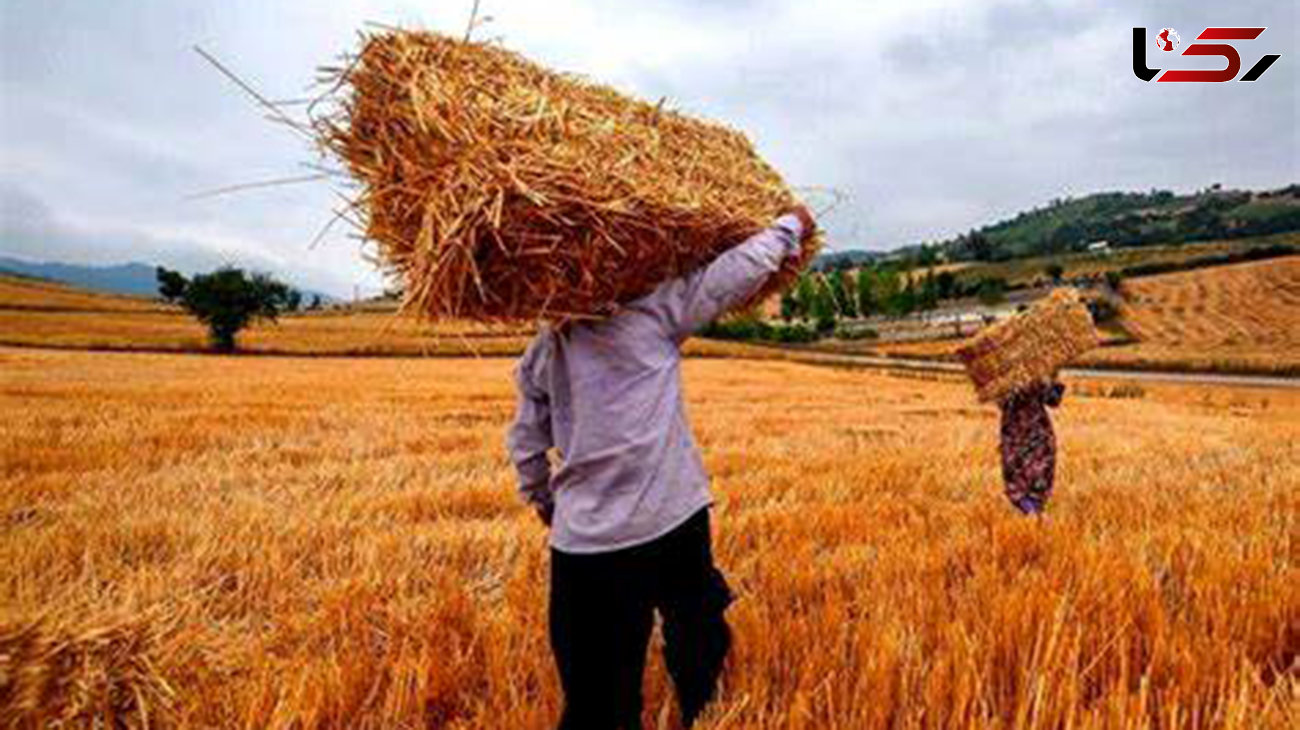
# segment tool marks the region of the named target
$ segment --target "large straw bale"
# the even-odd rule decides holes
[[[570,75],[552,72],[494,44],[463,41],[428,32],[392,31],[365,37],[358,57],[338,74],[340,106],[314,125],[323,144],[342,161],[362,188],[357,203],[366,237],[377,245],[379,260],[404,284],[405,308],[435,318],[455,317],[492,321],[603,316],[668,279],[694,270],[765,226],[797,202],[778,174],[757,156],[747,137],[722,125],[700,121]],[[809,240],[800,261],[791,263],[751,303],[785,285],[816,250]]]
[[[999,401],[1017,390],[1038,382],[1053,378],[1059,369],[1077,356],[1098,345],[1099,339],[1090,314],[1076,290],[1058,289],[1029,309],[983,330],[956,351],[975,385],[981,401]]]

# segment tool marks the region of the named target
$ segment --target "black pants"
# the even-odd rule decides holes
[[[713,694],[731,639],[724,613],[733,596],[712,560],[708,511],[704,508],[668,534],[649,543],[609,553],[574,554],[551,551],[550,637],[565,697],[560,730],[640,730],[641,686],[654,610],[660,611],[667,667],[673,682],[684,722],[689,728]]]

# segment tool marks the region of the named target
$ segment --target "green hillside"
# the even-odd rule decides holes
[[[1091,242],[1107,241],[1113,246],[1130,247],[1249,237],[1300,230],[1300,184],[1276,190],[1259,192],[1221,189],[1217,186],[1188,195],[1177,195],[1169,191],[1096,193],[1080,198],[1055,199],[1049,204],[943,242],[938,248],[952,261],[1000,261],[1033,256],[1049,256],[1086,250]]]

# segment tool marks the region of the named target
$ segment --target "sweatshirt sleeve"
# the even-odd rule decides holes
[[[673,338],[680,341],[753,295],[769,277],[778,271],[783,261],[799,252],[803,226],[795,215],[786,215],[777,219],[773,225],[720,255],[707,266],[686,276],[666,282],[643,300],[641,304],[660,320]]]
[[[550,468],[547,452],[553,445],[550,412],[550,401],[546,390],[537,383],[535,372],[540,350],[544,349],[543,339],[547,334],[543,331],[525,353],[516,368],[515,377],[517,393],[517,405],[515,417],[507,433],[507,449],[517,474],[519,491],[525,501],[538,508],[546,508],[552,505],[552,493],[550,487]]]

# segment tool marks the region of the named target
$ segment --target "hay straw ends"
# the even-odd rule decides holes
[[[1025,312],[1012,317],[982,331],[957,350],[957,355],[965,365],[981,401],[998,401],[1015,391],[1037,382],[1053,378],[1059,369],[1071,360],[1100,344],[1090,313],[1076,290],[1058,289]]]
[[[777,173],[758,157],[745,135],[721,125],[700,121],[578,78],[550,71],[496,45],[463,41],[428,32],[388,31],[364,37],[358,58],[338,73],[337,108],[313,122],[321,145],[340,160],[360,186],[358,201],[367,238],[375,244],[383,264],[404,283],[405,308],[433,318],[456,317],[491,321],[604,316],[670,278],[692,271],[762,228],[795,204],[795,197]],[[786,285],[815,252],[817,241],[808,241],[803,256],[767,285],[755,301]]]
[[[149,727],[169,719],[176,693],[158,670],[159,629],[145,617],[126,619],[106,619],[84,620],[72,625],[58,623],[50,619],[0,623],[0,715],[18,727],[108,726],[115,727]]]

